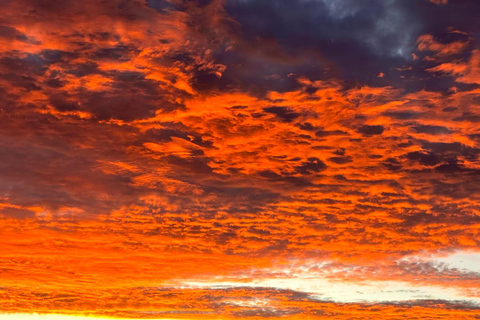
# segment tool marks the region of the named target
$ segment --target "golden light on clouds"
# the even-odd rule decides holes
[[[92,320],[99,319],[97,320],[106,319],[119,319],[117,318],[108,317],[94,316],[86,316],[72,315],[50,314],[0,314],[2,319],[9,320],[65,320]],[[158,318],[152,320],[170,320],[165,318]],[[124,320],[135,320],[131,319],[121,318]]]
[[[289,0],[267,1],[239,0],[122,0],[100,1],[9,0],[1,2],[0,33],[0,305],[1,319],[165,319],[477,319],[480,309],[480,67],[478,2],[403,0],[358,2],[353,0],[319,1]]]

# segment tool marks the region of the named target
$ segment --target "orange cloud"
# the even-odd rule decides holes
[[[480,230],[479,187],[480,164],[479,51],[474,49],[466,61],[456,55],[467,54],[470,42],[455,41],[445,44],[426,33],[415,42],[419,51],[433,53],[435,66],[419,70],[420,59],[384,67],[385,74],[372,67],[371,81],[365,82],[340,78],[344,69],[334,63],[334,58],[311,47],[285,51],[282,37],[251,40],[221,1],[202,2],[166,1],[77,1],[22,0],[5,3],[0,30],[0,269],[2,276],[0,311],[9,314],[31,313],[136,318],[206,319],[217,318],[347,319],[442,318],[474,319],[478,314],[478,273],[434,260],[437,254],[478,251]],[[351,48],[340,39],[326,41],[340,53]],[[391,81],[397,71],[413,74],[401,82]],[[372,299],[364,303],[348,296],[354,292]],[[454,80],[434,78],[441,74],[452,76]],[[331,295],[314,283],[325,283]],[[256,70],[266,64],[267,76]]]
[[[480,84],[480,69],[479,65],[480,61],[480,50],[473,50],[471,56],[469,60],[465,62],[459,61],[444,63],[434,67],[428,69],[426,71],[443,73],[451,75],[455,77],[457,82],[467,83],[472,84]]]
[[[432,3],[439,5],[444,5],[448,4],[448,0],[428,0]]]
[[[445,57],[457,54],[464,52],[469,44],[467,41],[456,41],[445,44],[436,41],[431,34],[425,34],[418,37],[417,42],[417,49],[421,51],[428,51],[435,52],[434,57]]]

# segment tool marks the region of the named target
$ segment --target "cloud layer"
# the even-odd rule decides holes
[[[8,313],[53,313],[144,318],[326,318],[351,319],[391,318],[474,319],[479,312],[480,274],[461,261],[478,254],[480,242],[480,53],[476,15],[479,3],[449,1],[257,1],[241,0],[221,1],[139,0],[89,1],[18,0],[4,2],[0,22],[0,266],[0,311]]]

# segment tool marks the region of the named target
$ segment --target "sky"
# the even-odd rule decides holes
[[[480,319],[480,0],[0,0],[0,301],[0,320],[155,319],[312,319]]]

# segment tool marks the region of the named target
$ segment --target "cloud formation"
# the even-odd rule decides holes
[[[258,1],[242,0],[220,1],[143,0],[85,1],[21,0],[4,2],[0,28],[0,264],[0,311],[10,314],[51,313],[142,318],[290,318],[387,319],[396,318],[475,319],[479,311],[479,271],[459,267],[466,255],[478,255],[480,243],[480,56],[478,44],[477,2],[431,1]]]

